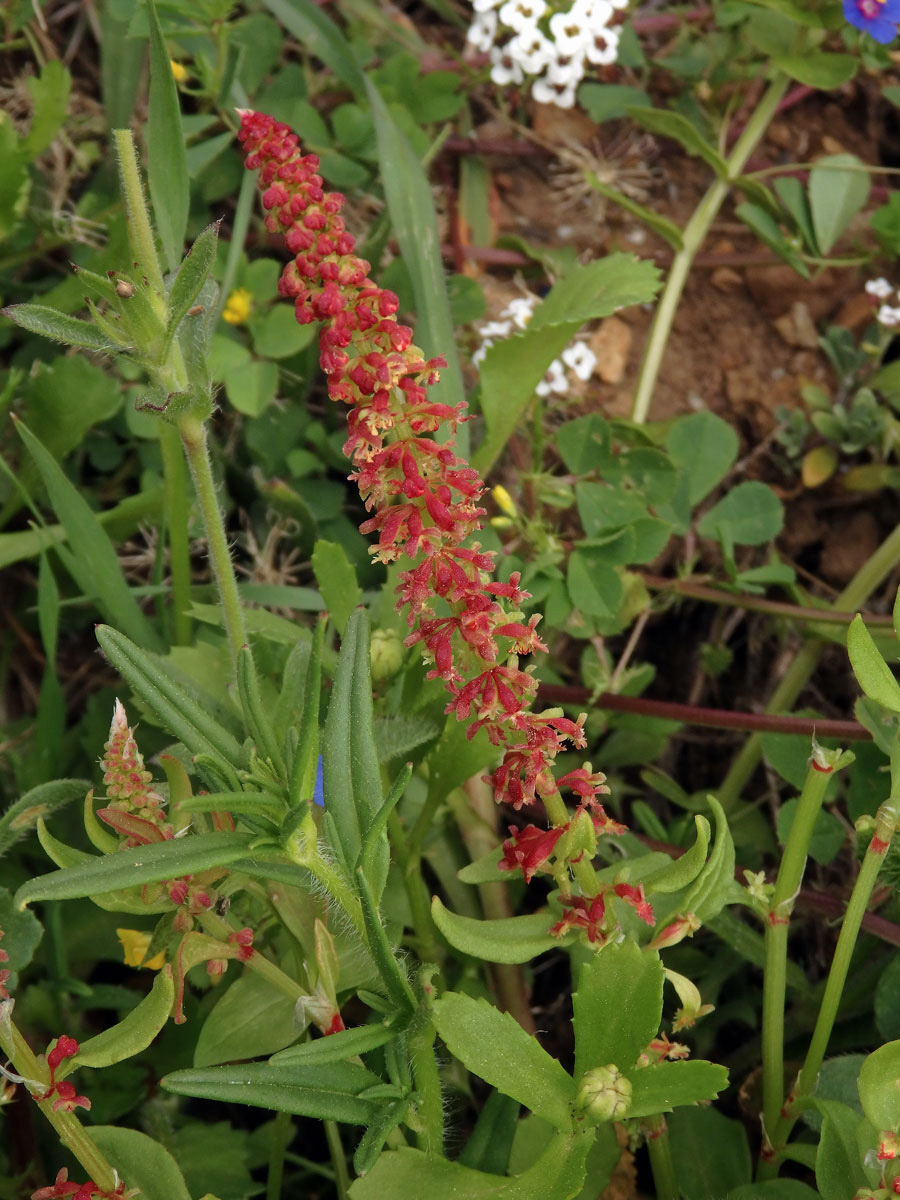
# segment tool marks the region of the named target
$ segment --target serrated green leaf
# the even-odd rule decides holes
[[[529,961],[548,950],[561,944],[562,940],[547,933],[553,922],[551,914],[544,912],[509,918],[482,921],[456,914],[445,908],[439,897],[433,897],[431,909],[432,916],[438,928],[451,945],[467,954],[490,962],[521,963]]]
[[[361,1065],[349,1062],[330,1062],[311,1066],[250,1064],[175,1071],[161,1078],[161,1085],[167,1090],[181,1095],[271,1109],[303,1116],[340,1121],[351,1124],[368,1125],[375,1117],[377,1106],[375,1101],[363,1099],[359,1094],[381,1082],[378,1077]]]
[[[553,1138],[534,1164],[522,1174],[512,1178],[505,1178],[483,1172],[409,1148],[384,1152],[367,1176],[354,1182],[349,1191],[350,1200],[389,1200],[427,1195],[430,1200],[572,1200],[581,1192],[585,1176],[585,1159],[596,1137],[593,1130],[571,1134],[560,1134]]]
[[[613,1064],[625,1073],[634,1066],[638,1058],[658,1032],[662,1012],[664,973],[657,954],[642,951],[636,943],[627,940],[620,945],[610,944],[590,959],[581,969],[573,999],[573,1022],[576,1043],[575,1076],[577,1080],[588,1070]]]
[[[256,838],[255,834],[228,832],[185,837],[123,850],[113,855],[92,857],[78,865],[40,876],[22,885],[16,894],[16,903],[20,908],[39,900],[62,900],[107,893],[228,865],[245,855]]]
[[[572,1078],[509,1013],[502,1013],[486,1001],[474,999],[461,993],[447,992],[434,1002],[434,1020],[436,1029],[450,1051],[472,1072],[505,1094],[512,1097],[560,1130],[571,1129],[575,1084]]]
[[[629,1119],[654,1115],[670,1111],[676,1107],[713,1099],[728,1086],[728,1071],[724,1066],[703,1060],[663,1062],[626,1072],[632,1084],[632,1100],[627,1114]]]

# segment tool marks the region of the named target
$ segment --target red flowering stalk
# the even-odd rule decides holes
[[[404,555],[416,563],[401,575],[397,608],[407,610],[408,646],[422,642],[431,677],[441,677],[452,695],[446,711],[469,723],[468,736],[485,727],[493,744],[505,748],[502,762],[489,778],[496,798],[517,808],[559,791],[550,766],[567,742],[584,747],[583,716],[574,722],[552,711],[536,714],[529,709],[538,688],[530,667],[519,667],[520,656],[546,650],[536,631],[539,616],[526,621],[518,608],[527,597],[515,572],[505,584],[495,580],[493,555],[464,542],[482,527],[484,485],[476,471],[454,453],[452,435],[464,416],[465,404],[453,407],[429,399],[427,387],[437,380],[442,359],[428,359],[413,343],[411,330],[396,321],[397,297],[371,281],[369,264],[354,254],[355,243],[340,214],[344,196],[324,192],[316,156],[301,154],[295,133],[269,116],[244,110],[239,133],[248,168],[258,172],[267,229],[282,234],[295,259],[284,268],[278,292],[293,302],[298,323],[320,322],[320,358],[331,398],[349,406],[346,450],[366,508],[374,514],[360,528],[378,535],[375,557],[387,564]],[[572,773],[560,782],[575,789],[583,804],[594,805],[598,794],[605,793],[602,774]],[[433,436],[440,427],[452,436],[440,444]]]
[[[152,787],[152,774],[145,768],[143,756],[138,748],[123,705],[117,698],[101,765],[109,804],[97,814],[125,838],[124,846],[131,846],[169,839],[174,836],[172,826],[166,821],[163,797]]]

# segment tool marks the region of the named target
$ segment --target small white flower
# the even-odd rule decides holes
[[[566,59],[561,58],[548,66],[545,75],[546,81],[550,84],[561,89],[573,86],[580,82],[584,75],[584,59],[580,54]]]
[[[504,0],[472,0],[472,6],[475,13],[479,14],[487,12],[498,7]]]
[[[575,342],[562,352],[561,358],[563,362],[580,380],[585,381],[591,377],[597,362],[596,357],[589,347],[583,342]]]
[[[587,24],[590,29],[595,31],[607,26],[614,15],[614,5],[607,0],[591,0],[587,6]]]
[[[894,291],[893,287],[884,277],[868,281],[865,286],[866,293],[880,299],[885,299]]]
[[[546,3],[542,0],[506,0],[499,12],[500,19],[502,23],[519,33],[535,30],[539,19],[546,13]]]
[[[573,80],[566,84],[556,84],[551,82],[546,78],[540,78],[536,80],[532,88],[532,95],[537,102],[547,104],[553,104],[562,108],[570,108],[574,106],[577,83],[580,79],[580,75],[578,80]]]
[[[879,309],[876,315],[876,320],[881,324],[889,328],[897,327],[900,323],[900,308],[893,308],[887,305],[882,305]]]
[[[529,296],[530,297],[518,297],[512,300],[500,315],[511,318],[517,328],[525,330],[532,316],[538,298]]]
[[[506,50],[525,73],[534,75],[540,73],[553,59],[554,51],[553,44],[535,27],[518,34],[507,43]]]
[[[569,390],[569,386],[565,370],[561,361],[556,358],[550,365],[544,378],[537,386],[535,390],[539,396],[545,397],[552,393],[564,394]]]
[[[492,82],[502,86],[510,83],[519,84],[523,79],[523,73],[521,65],[509,50],[512,42],[502,47],[493,46],[490,51],[492,67],[490,75]]]
[[[568,12],[558,12],[550,19],[549,26],[559,57],[582,56],[586,48],[590,35],[586,19],[587,14],[576,6]]]
[[[497,13],[493,11],[488,11],[479,14],[473,22],[467,33],[466,40],[478,50],[484,53],[488,52],[493,45],[498,23]]]
[[[504,320],[502,321],[494,321],[485,323],[480,329],[479,333],[483,340],[495,339],[508,336],[512,331],[513,326],[511,320]]]
[[[586,59],[594,65],[607,65],[615,62],[617,58],[619,39],[619,31],[603,27],[602,32],[594,30],[592,37],[589,41],[585,53]]]

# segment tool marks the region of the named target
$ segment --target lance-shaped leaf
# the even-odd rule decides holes
[[[81,494],[68,479],[60,466],[39,440],[21,421],[17,420],[16,427],[40,473],[52,504],[66,531],[71,553],[66,555],[66,566],[75,581],[86,595],[94,597],[105,616],[142,645],[156,647],[160,645],[159,636],[142,612],[125,579],[112,542]]]
[[[681,906],[682,911],[694,913],[702,922],[717,915],[734,895],[735,850],[733,840],[724,811],[716,798],[710,795],[706,798],[714,814],[716,829],[716,837],[706,865],[691,886]]]
[[[853,670],[861,689],[867,696],[892,712],[900,712],[900,685],[877,648],[861,617],[858,613],[849,626],[847,637],[847,648]]]
[[[215,262],[218,235],[220,222],[214,222],[206,227],[193,244],[180,266],[174,279],[168,296],[169,312],[165,340],[167,349],[180,324],[197,300]]]
[[[398,1035],[400,1029],[387,1021],[381,1021],[370,1025],[351,1028],[279,1051],[270,1058],[271,1063],[283,1066],[291,1065],[300,1066],[319,1065],[336,1062],[366,1053],[383,1045]]]
[[[350,617],[343,636],[325,728],[323,751],[325,809],[330,818],[328,826],[337,842],[336,848],[348,867],[354,867],[359,858],[364,834],[383,805],[381,777],[373,726],[368,617],[364,609],[358,607]],[[371,868],[367,872],[374,899],[378,901],[384,886],[388,863],[388,846],[385,838],[372,858]]]
[[[151,989],[147,996],[117,1024],[88,1040],[80,1043],[78,1053],[64,1063],[56,1077],[61,1078],[72,1070],[82,1066],[97,1068],[107,1067],[138,1054],[148,1047],[166,1023],[174,1002],[174,985],[171,967],[167,963],[157,974]]]
[[[111,627],[102,625],[96,629],[97,640],[108,660],[131,686],[134,692],[146,702],[163,725],[194,754],[211,754],[235,768],[242,764],[243,753],[235,738],[207,713],[169,674],[155,657],[143,651],[128,638]]]
[[[16,903],[20,908],[37,900],[59,900],[91,896],[226,866],[246,854],[256,835],[232,832],[174,839],[161,843],[122,850],[113,855],[89,858],[77,865],[41,876],[24,884],[16,894]]]
[[[663,1062],[625,1072],[632,1085],[632,1100],[627,1112],[628,1119],[655,1115],[670,1111],[676,1107],[713,1099],[728,1086],[728,1070],[723,1066],[702,1059],[682,1062]]]
[[[177,90],[168,53],[153,0],[147,0],[150,36],[150,79],[147,134],[149,157],[148,181],[156,222],[168,267],[173,270],[181,259],[189,207],[189,189],[185,139]]]
[[[710,824],[706,818],[698,814],[694,817],[697,835],[694,845],[686,852],[655,873],[645,878],[643,882],[650,893],[671,893],[681,890],[695,879],[705,864],[710,835]]]
[[[510,1014],[500,1012],[486,1001],[474,999],[461,993],[448,992],[435,1001],[434,1010],[435,1027],[450,1051],[471,1071],[503,1093],[510,1096],[559,1129],[567,1130],[572,1128],[572,1106],[575,1096],[575,1083],[559,1062],[545,1051],[535,1037],[528,1034]]]
[[[22,328],[52,340],[80,348],[97,351],[116,351],[119,347],[119,343],[111,339],[93,323],[61,313],[45,305],[23,303],[3,308],[0,312]]]
[[[163,1077],[161,1084],[166,1090],[179,1094],[228,1103],[243,1104],[315,1118],[342,1121],[350,1124],[367,1125],[376,1117],[377,1102],[359,1095],[382,1082],[379,1078],[362,1065],[350,1062],[338,1062],[308,1066],[255,1064],[175,1071]]]

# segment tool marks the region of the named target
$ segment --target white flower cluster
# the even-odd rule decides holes
[[[500,85],[521,84],[526,76],[535,77],[531,92],[535,100],[565,108],[573,107],[577,87],[586,73],[587,65],[606,65],[616,61],[620,33],[609,24],[615,10],[626,6],[629,0],[577,0],[567,9],[558,11],[544,0],[473,0],[475,15],[466,40],[477,49],[490,55],[492,81]]]
[[[895,290],[893,285],[883,278],[867,281],[865,288],[866,293],[882,302],[876,314],[876,319],[878,323],[888,328],[897,328],[900,324],[900,307],[895,307],[886,303],[887,299],[894,294]],[[900,299],[900,292],[896,298]]]
[[[536,386],[536,393],[543,398],[552,394],[563,395],[570,391],[569,372],[584,382],[590,378],[596,366],[596,356],[583,341],[574,340],[550,365],[545,376]],[[539,300],[538,296],[530,295],[514,299],[500,314],[500,319],[486,323],[479,329],[482,344],[473,355],[473,363],[480,364],[490,347],[498,340],[509,336],[516,331],[525,329],[529,323]]]

